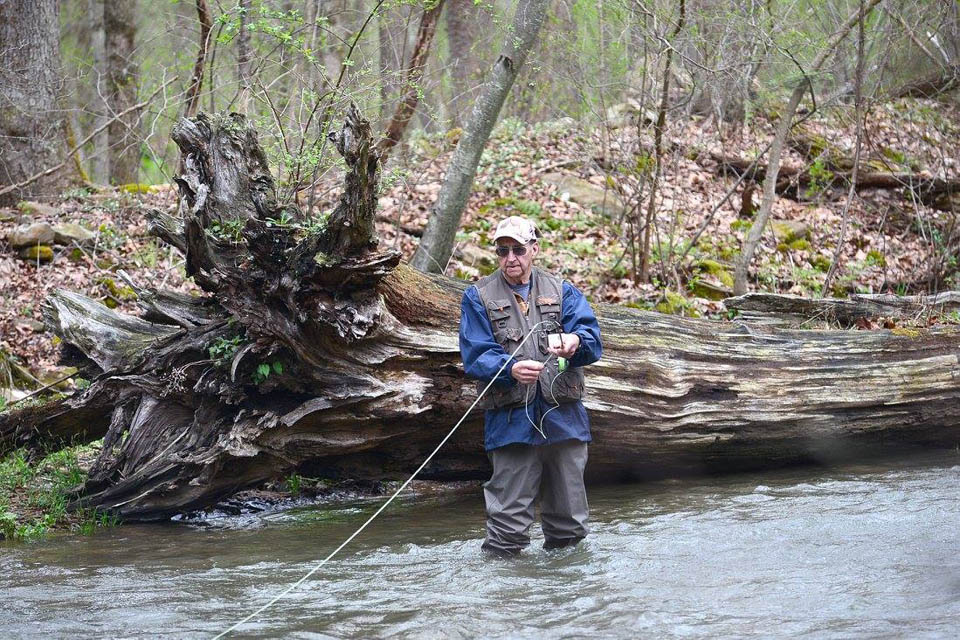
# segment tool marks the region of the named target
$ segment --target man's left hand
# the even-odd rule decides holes
[[[579,335],[575,334],[562,333],[560,336],[561,342],[561,346],[552,347],[548,347],[548,352],[557,355],[558,357],[571,358],[580,346],[580,339]]]

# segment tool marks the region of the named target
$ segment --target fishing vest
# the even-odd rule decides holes
[[[516,294],[509,286],[499,269],[475,284],[491,325],[495,340],[511,355],[531,328],[544,321],[534,332],[515,356],[517,360],[533,360],[547,363],[539,375],[538,384],[547,402],[553,405],[581,400],[584,392],[584,374],[580,367],[570,367],[562,373],[558,373],[558,362],[555,356],[548,358],[548,335],[562,329],[562,280],[534,267],[531,274],[530,289],[527,297],[528,313],[524,313],[517,300]],[[517,384],[507,389],[493,384],[482,400],[484,409],[504,408],[523,405],[527,396],[527,385]],[[487,383],[479,382],[478,393],[482,392]],[[528,396],[533,399],[534,389]]]

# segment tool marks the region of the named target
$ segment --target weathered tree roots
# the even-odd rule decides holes
[[[350,165],[341,202],[324,227],[279,204],[256,135],[238,115],[182,121],[173,134],[184,156],[179,217],[154,215],[154,232],[185,252],[187,268],[207,294],[201,298],[138,289],[143,318],[120,315],[76,294],[59,292],[50,299],[46,319],[69,346],[67,355],[85,367],[92,384],[84,392],[51,405],[0,415],[0,446],[51,447],[73,439],[104,438],[104,446],[76,503],[112,511],[127,519],[151,520],[206,506],[238,490],[290,472],[361,479],[403,478],[423,459],[474,399],[474,385],[462,375],[456,333],[462,282],[412,271],[395,252],[379,250],[372,230],[379,163],[366,122],[353,110],[335,143]],[[944,327],[901,336],[890,332],[792,331],[680,318],[599,304],[605,357],[588,371],[588,404],[595,434],[588,475],[599,481],[678,473],[768,467],[901,442],[953,446],[960,442],[960,331]],[[482,478],[487,472],[478,412],[425,471],[425,479]]]

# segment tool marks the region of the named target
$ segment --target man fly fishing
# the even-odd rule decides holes
[[[539,502],[546,549],[575,545],[587,535],[588,507],[583,477],[591,435],[587,413],[583,405],[584,381],[582,367],[597,361],[603,353],[597,320],[586,298],[571,284],[532,266],[539,251],[539,232],[532,221],[513,215],[501,221],[493,235],[500,268],[464,291],[461,307],[460,348],[466,374],[478,380],[480,389],[496,379],[482,400],[485,411],[484,443],[493,467],[492,477],[484,486],[487,520],[484,550],[499,555],[515,555],[528,545],[535,504]]]

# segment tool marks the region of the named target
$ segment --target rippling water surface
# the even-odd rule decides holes
[[[952,638],[960,635],[960,455],[952,452],[829,470],[810,469],[597,488],[590,492],[593,534],[577,549],[544,552],[538,529],[531,549],[515,560],[490,560],[480,554],[483,514],[480,496],[411,500],[395,506],[305,584],[241,629],[235,637],[366,638],[602,638],[667,637]],[[379,503],[367,502],[330,509],[317,508],[244,519],[228,519],[211,526],[180,525],[126,526],[91,537],[69,537],[31,545],[0,544],[0,634],[4,637],[208,637],[223,630],[299,578],[354,530]]]

